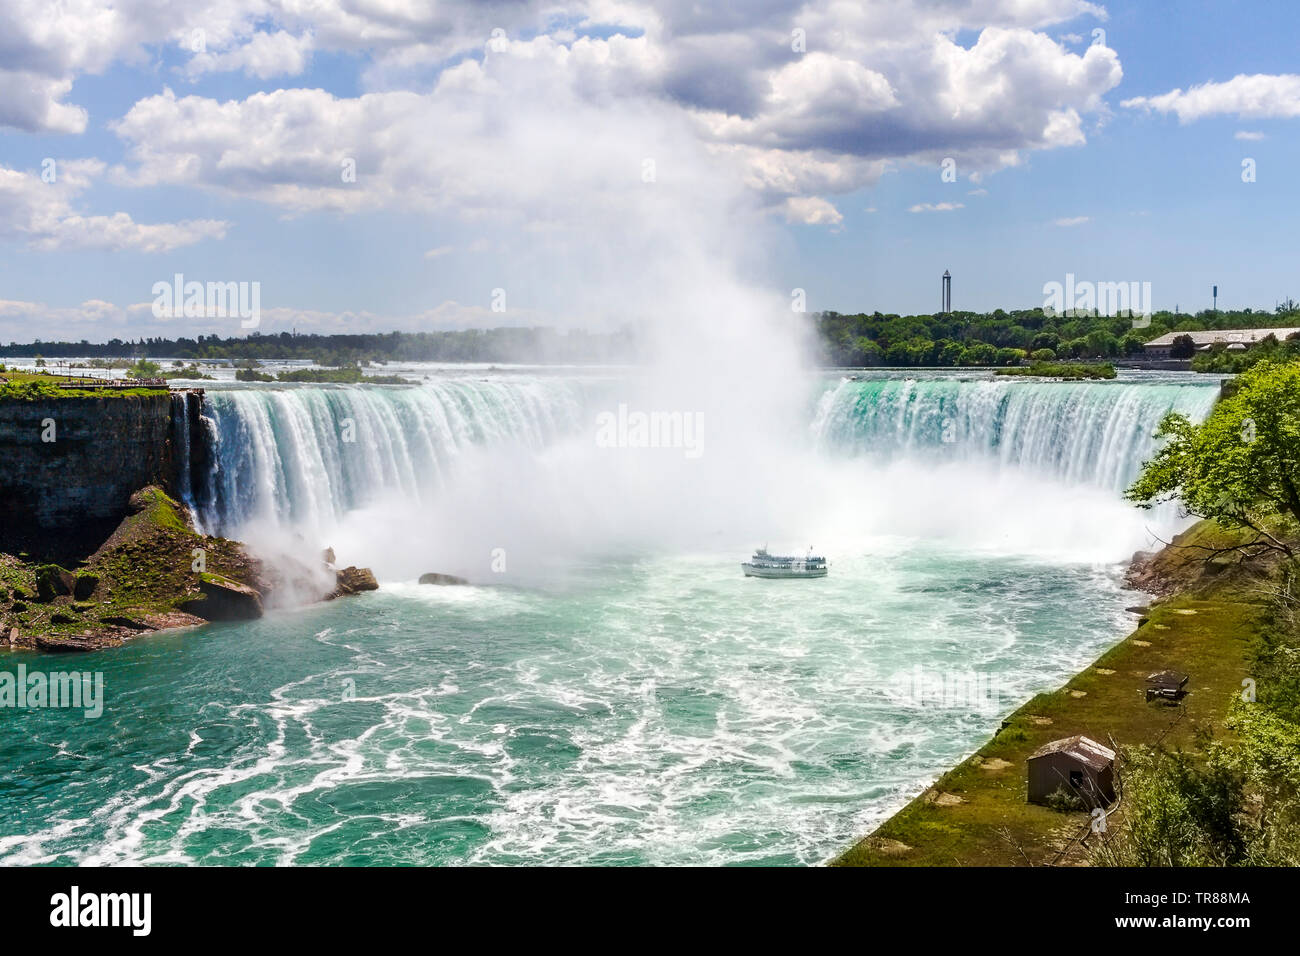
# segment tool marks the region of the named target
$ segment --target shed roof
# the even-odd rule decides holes
[[[1054,754],[1065,754],[1094,769],[1100,771],[1112,763],[1116,756],[1114,751],[1082,735],[1077,735],[1045,744],[1029,756],[1028,761]]]

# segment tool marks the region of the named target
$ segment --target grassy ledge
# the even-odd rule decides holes
[[[263,568],[236,541],[201,535],[190,529],[179,504],[155,486],[139,490],[131,500],[132,512],[103,545],[73,568],[29,561],[20,556],[0,554],[0,637],[12,647],[63,650],[116,646],[139,632],[202,623],[202,619],[182,608],[203,597],[200,589],[203,579],[233,580],[242,584],[259,582]],[[195,572],[194,559],[202,551],[206,574]]]
[[[0,397],[0,401],[39,401],[50,400],[114,398],[138,399],[170,394],[168,388],[146,387],[113,389],[96,387],[84,389],[61,387],[68,379],[44,373],[32,373],[9,370],[0,373]]]
[[[1080,733],[1104,743],[1189,746],[1200,728],[1221,729],[1258,652],[1269,608],[1254,576],[1228,557],[1207,562],[1200,547],[1221,547],[1243,539],[1211,522],[1200,522],[1157,555],[1150,564],[1171,595],[1152,606],[1137,629],[1059,689],[1038,695],[1010,715],[993,738],[831,864],[841,866],[970,866],[1075,865],[1087,862],[1078,840],[1090,823],[1085,812],[1065,813],[1027,803],[1026,757],[1046,742]],[[1148,673],[1170,667],[1190,673],[1189,696],[1177,707],[1144,702],[1143,681]]]

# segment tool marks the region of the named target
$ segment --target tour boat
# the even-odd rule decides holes
[[[765,548],[759,548],[750,561],[741,564],[745,577],[776,578],[812,578],[825,577],[828,573],[826,558],[810,553],[804,557],[770,555]]]

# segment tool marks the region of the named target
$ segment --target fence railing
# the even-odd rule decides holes
[[[167,381],[161,378],[139,379],[111,379],[88,378],[59,382],[58,387],[66,389],[96,389],[153,388],[168,387]]]

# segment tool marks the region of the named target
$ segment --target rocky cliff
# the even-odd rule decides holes
[[[78,541],[97,543],[126,516],[132,493],[154,483],[169,489],[175,487],[175,437],[182,430],[173,426],[173,408],[180,422],[186,421],[188,408],[183,396],[152,392],[139,395],[65,398],[0,402],[0,547],[75,550]]]

